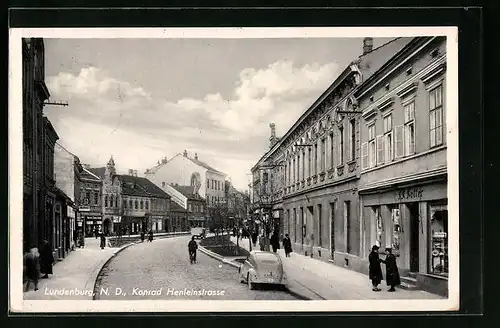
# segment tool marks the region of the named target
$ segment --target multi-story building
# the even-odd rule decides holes
[[[360,123],[362,163],[359,190],[361,202],[361,255],[367,267],[367,258],[371,245],[377,244],[382,248],[391,247],[396,254],[399,268],[404,281],[418,284],[422,287],[441,294],[447,294],[448,257],[447,176],[446,145],[447,140],[446,117],[446,37],[416,37],[369,78],[354,92],[363,116]]]
[[[345,68],[321,96],[304,112],[282,138],[271,144],[271,148],[259,161],[252,170],[254,174],[254,202],[266,205],[268,214],[279,218],[279,208],[283,207],[283,214],[280,219],[282,232],[289,233],[295,250],[354,269],[361,270],[363,262],[360,258],[360,224],[358,188],[360,173],[360,151],[359,142],[360,138],[358,101],[355,96],[355,91],[391,57],[405,46],[412,38],[398,38],[373,50],[373,39],[365,38],[363,42],[363,54]]]
[[[56,182],[54,176],[54,145],[59,138],[51,123],[43,114],[43,108],[45,101],[49,99],[50,93],[45,83],[44,66],[44,43],[42,38],[22,38],[22,61],[23,75],[22,79],[23,95],[23,250],[27,251],[32,247],[39,247],[42,241],[47,240],[53,248],[56,258],[64,257],[63,247],[64,243],[62,223],[67,215],[67,204],[72,205],[71,201],[65,193],[56,187]]]
[[[232,226],[238,226],[244,222],[247,217],[250,203],[249,198],[248,192],[244,193],[234,188],[230,181],[226,181],[225,185],[225,189],[226,195],[225,197],[227,205],[229,215],[232,220]]]
[[[174,183],[181,185],[199,185],[199,195],[206,200],[206,202],[209,207],[224,200],[225,191],[224,190],[224,182],[226,178],[226,174],[217,170],[199,159],[197,153],[193,157],[189,156],[186,150],[182,154],[178,154],[169,160],[163,159],[156,167],[146,170],[145,177],[161,188],[165,188],[166,185]]]
[[[78,209],[80,197],[80,189],[81,179],[80,175],[83,170],[83,168],[78,157],[70,152],[60,145],[56,143],[54,150],[55,150],[54,161],[54,173],[56,182],[56,186],[66,194],[74,205],[73,206],[67,205],[67,220],[62,224],[64,233],[63,252],[66,253],[75,247],[75,233],[77,225],[76,220],[78,213]]]
[[[196,185],[192,186],[181,186],[177,184],[166,185],[164,189],[171,198],[172,202],[171,212],[172,222],[172,228],[176,231],[183,231],[193,227],[205,227],[207,223],[207,210],[206,201],[199,194]]]
[[[136,176],[136,171],[130,170],[128,175],[120,175],[116,173],[115,163],[113,158],[111,157],[106,166],[92,169],[94,174],[102,179],[102,185],[101,210],[103,214],[103,220],[100,227],[105,234],[112,234],[123,233],[136,234],[142,231],[164,231],[169,225],[170,196],[146,178]]]
[[[92,236],[97,229],[99,231],[102,224],[103,217],[102,204],[102,190],[103,182],[98,172],[94,171],[89,165],[83,165],[80,175],[80,181],[78,203],[77,228],[77,232],[82,234],[87,237]]]

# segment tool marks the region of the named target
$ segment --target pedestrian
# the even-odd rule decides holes
[[[152,230],[150,230],[148,236],[149,234],[148,238],[149,242],[152,242],[153,240],[153,234]]]
[[[277,232],[275,231],[271,237],[271,238],[270,242],[274,253],[276,253],[279,248],[279,238]]]
[[[265,251],[265,238],[264,234],[261,234],[259,237],[259,241],[260,251]]]
[[[285,234],[285,238],[283,240],[283,245],[285,252],[286,257],[290,257],[290,253],[292,252],[291,241],[288,234]]]
[[[82,248],[84,248],[85,244],[85,240],[84,235],[82,232],[80,232],[79,237],[79,246]]]
[[[53,270],[52,266],[54,262],[54,258],[51,247],[47,240],[44,240],[41,247],[40,248],[40,271],[45,275],[40,278],[44,278],[44,279],[48,278],[48,274],[53,274]]]
[[[98,239],[99,235],[99,232],[97,226],[94,231],[95,239]]]
[[[248,238],[251,239],[253,245],[255,248],[259,235],[257,230],[252,233],[252,236],[248,235]]]
[[[25,254],[24,259],[24,264],[26,272],[26,284],[25,291],[29,291],[29,287],[33,281],[34,286],[34,290],[37,291],[38,289],[38,283],[40,275],[40,255],[37,248],[31,248],[29,252]]]
[[[104,233],[101,233],[100,238],[100,245],[101,249],[104,249],[106,244],[106,238]]]
[[[142,230],[140,234],[141,242],[144,242],[145,236],[144,230],[143,232]]]
[[[383,278],[382,273],[380,262],[381,263],[384,261],[379,258],[379,247],[376,245],[374,245],[370,254],[369,255],[369,278],[371,279],[372,285],[373,286],[372,290],[377,292],[381,290],[378,287]]]
[[[396,261],[396,257],[392,254],[392,250],[391,247],[387,247],[386,250],[386,254],[387,254],[385,259],[384,262],[386,266],[386,281],[388,286],[390,286],[389,292],[394,292],[395,290],[395,286],[399,285],[401,284],[400,277]]]

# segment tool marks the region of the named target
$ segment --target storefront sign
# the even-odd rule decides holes
[[[433,237],[434,238],[445,238],[447,237],[447,233],[445,232],[434,232]]]
[[[398,190],[397,193],[398,200],[414,199],[418,199],[422,198],[423,194],[423,188],[418,187],[414,187],[412,188],[407,188]]]
[[[86,205],[81,205],[80,204],[79,209],[82,212],[86,212],[90,211],[90,206]]]
[[[95,224],[102,224],[102,221],[95,221]]]

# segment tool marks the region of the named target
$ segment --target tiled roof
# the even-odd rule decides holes
[[[194,188],[191,186],[184,186],[172,184],[171,186],[190,200],[204,200],[200,195],[196,194],[194,194]]]
[[[122,185],[122,193],[126,195],[137,196],[150,196],[162,198],[170,198],[170,196],[160,188],[152,182],[146,178],[127,175],[117,175]]]
[[[100,167],[98,168],[88,168],[89,171],[101,178],[103,178],[105,174],[105,167]]]

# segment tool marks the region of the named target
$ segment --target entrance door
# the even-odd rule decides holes
[[[410,272],[419,272],[419,243],[420,221],[418,203],[408,203],[410,226]]]
[[[335,203],[330,203],[330,214],[331,234],[330,238],[331,252],[331,256],[332,260],[334,259],[335,247]]]

